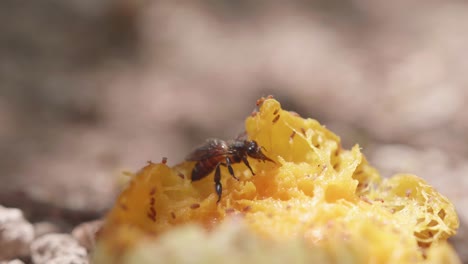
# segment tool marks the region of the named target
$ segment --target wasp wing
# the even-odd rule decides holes
[[[222,140],[213,138],[209,138],[211,139],[207,139],[205,143],[190,153],[186,158],[187,161],[197,161],[209,159],[216,156],[220,156],[228,154],[228,146],[226,142]]]

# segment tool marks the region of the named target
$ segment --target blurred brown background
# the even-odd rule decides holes
[[[111,206],[117,189],[117,181],[122,170],[136,171],[148,160],[159,161],[164,155],[172,165],[182,160],[187,152],[208,137],[232,138],[242,131],[243,121],[253,108],[258,97],[272,94],[288,109],[318,120],[341,136],[347,148],[358,142],[373,165],[380,169],[383,177],[398,172],[412,172],[424,178],[456,203],[462,222],[461,233],[454,241],[462,254],[466,254],[468,210],[468,55],[468,3],[463,1],[400,1],[366,0],[266,1],[244,0],[237,1],[57,0],[30,1],[2,0],[0,6],[0,205],[21,207],[33,221],[54,218],[65,225],[95,218]]]

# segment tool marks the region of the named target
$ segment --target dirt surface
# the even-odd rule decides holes
[[[294,1],[264,4],[256,1],[192,1],[183,5],[179,1],[107,0],[47,0],[40,3],[6,0],[0,2],[0,152],[0,205],[21,208],[30,222],[50,221],[67,233],[79,223],[99,218],[112,203],[117,192],[122,170],[136,171],[149,160],[158,161],[167,156],[169,165],[179,163],[188,151],[208,137],[231,138],[242,132],[244,118],[251,112],[258,97],[272,94],[288,109],[318,120],[341,136],[347,148],[358,142],[371,161],[386,177],[398,172],[410,172],[424,178],[456,204],[462,223],[460,233],[453,241],[459,250],[468,244],[467,228],[468,216],[468,103],[468,59],[464,56],[468,42],[468,4],[461,1]],[[466,264],[468,257],[461,254]]]

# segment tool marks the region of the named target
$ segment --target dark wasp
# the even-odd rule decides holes
[[[255,175],[248,161],[248,157],[263,161],[269,161],[275,163],[274,161],[264,155],[262,151],[262,147],[258,145],[256,141],[250,140],[235,140],[225,141],[218,139],[207,139],[205,144],[196,149],[186,157],[186,161],[197,161],[192,171],[191,178],[192,181],[197,181],[209,175],[215,169],[214,179],[215,185],[215,190],[218,196],[217,202],[221,201],[222,190],[220,167],[221,165],[227,167],[231,175],[234,179],[239,180],[234,174],[231,164],[243,162],[250,170],[253,176]]]

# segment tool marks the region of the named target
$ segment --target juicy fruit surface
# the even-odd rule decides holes
[[[254,112],[246,121],[246,131],[249,138],[265,148],[264,153],[276,163],[248,159],[256,175],[252,175],[244,164],[233,164],[234,171],[240,181],[234,180],[223,166],[222,173],[223,197],[217,205],[212,174],[197,182],[190,182],[190,175],[194,162],[185,162],[171,168],[163,164],[150,163],[134,176],[120,196],[107,218],[107,222],[101,234],[101,246],[111,253],[118,248],[119,254],[131,254],[147,242],[166,236],[177,226],[192,223],[200,224],[206,230],[216,232],[217,227],[230,219],[239,218],[249,233],[258,234],[260,238],[277,243],[288,241],[301,241],[309,248],[326,255],[335,256],[333,260],[340,261],[384,263],[436,262],[440,259],[444,261],[456,262],[457,258],[449,246],[445,244],[448,237],[454,235],[458,226],[458,219],[452,203],[421,179],[412,175],[397,175],[388,179],[381,179],[377,171],[369,165],[357,145],[348,150],[342,148],[339,137],[312,119],[304,119],[296,114],[283,110],[275,99],[262,100],[259,112]]]

